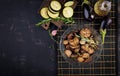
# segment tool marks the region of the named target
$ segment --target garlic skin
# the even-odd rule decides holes
[[[111,2],[109,1],[103,1],[100,5],[100,10],[106,11],[110,11],[111,9]]]

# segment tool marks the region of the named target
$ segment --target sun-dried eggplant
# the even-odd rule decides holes
[[[90,55],[88,53],[84,53],[82,57],[85,58],[89,58]]]
[[[84,58],[83,57],[79,57],[77,58],[78,62],[84,62]]]
[[[87,38],[91,36],[91,32],[92,33],[90,29],[86,28],[85,28],[81,30],[80,33],[82,36]]]
[[[67,57],[77,60],[79,62],[86,62],[86,60],[90,58],[94,53],[96,49],[98,44],[96,40],[95,42],[95,39],[93,35],[92,36],[92,31],[88,28],[82,28],[84,29],[76,30],[74,31],[69,33],[65,38],[64,40],[63,38],[63,44],[65,47],[65,53]],[[80,36],[75,36],[78,35]]]
[[[66,53],[67,57],[70,57],[72,53],[71,50],[65,50],[65,55]]]
[[[63,44],[66,45],[68,44],[68,40],[63,40]]]

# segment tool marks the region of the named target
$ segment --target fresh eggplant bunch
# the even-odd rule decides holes
[[[107,32],[106,28],[112,23],[112,19],[108,16],[105,16],[102,21],[100,27],[100,31],[99,29],[102,39],[102,44],[104,44],[105,38]]]
[[[83,8],[83,15],[86,20],[91,21],[94,19],[93,9],[91,5],[90,1],[86,0],[84,0],[82,4]]]

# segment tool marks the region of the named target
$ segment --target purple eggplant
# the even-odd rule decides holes
[[[102,44],[104,44],[105,37],[107,32],[106,29],[112,22],[112,19],[110,17],[106,16],[107,17],[104,17],[101,23],[100,29],[100,33],[102,38]]]
[[[112,19],[110,17],[106,16],[105,16],[102,21],[101,24],[100,28],[105,29],[112,23]]]
[[[94,15],[92,14],[93,10],[93,8],[91,6],[89,1],[88,0],[84,0],[83,4],[82,2],[83,10],[83,15],[86,20],[91,21],[94,19]]]

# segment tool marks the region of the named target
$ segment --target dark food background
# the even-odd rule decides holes
[[[120,62],[120,0],[118,0],[118,30],[119,28],[118,33],[119,31],[118,36],[118,62],[119,70],[118,68],[119,73],[118,76],[120,76],[120,64],[119,66]]]
[[[42,2],[42,0],[0,0],[0,76],[52,76],[56,75],[57,68],[56,67],[56,56],[54,48],[50,48],[54,45],[54,43],[50,38],[47,31],[40,27],[41,28],[36,27],[35,25],[41,18],[39,14],[38,15],[38,11]]]
[[[50,47],[54,44],[50,38],[47,31],[46,32],[43,28],[39,28],[34,25],[41,19],[38,13],[39,12],[37,12],[42,2],[42,0],[0,0],[0,76],[55,76],[57,72],[57,63],[55,50]],[[118,22],[119,28],[118,32],[120,32],[120,4],[119,6],[120,1],[120,0],[119,0],[118,6],[119,4],[118,12],[119,10],[119,18]],[[120,45],[118,45],[118,56],[119,61],[118,66],[120,63]],[[118,41],[120,42],[120,33],[118,33],[119,37]],[[119,69],[119,73],[120,75],[120,71]],[[120,66],[119,67],[120,69]],[[77,70],[76,71],[77,73]]]

